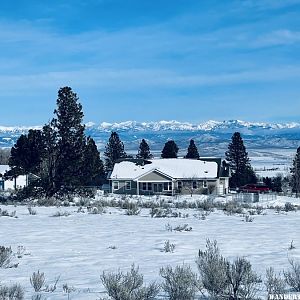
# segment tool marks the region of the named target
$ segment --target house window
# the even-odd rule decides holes
[[[172,189],[172,183],[170,182],[165,182],[164,184],[164,188],[162,188],[166,191],[171,191]]]
[[[148,183],[148,190],[151,191],[152,189],[152,183]]]
[[[192,185],[193,189],[197,189],[197,182],[195,181],[193,181]]]
[[[142,183],[142,190],[146,191],[147,189],[147,183]]]
[[[178,181],[177,186],[179,190],[182,189],[182,181]]]
[[[119,182],[118,181],[114,181],[113,184],[113,190],[118,190],[119,188]]]
[[[203,188],[207,188],[208,187],[207,182],[208,181],[203,181]]]
[[[131,190],[131,182],[130,181],[126,181],[125,184],[125,190]]]

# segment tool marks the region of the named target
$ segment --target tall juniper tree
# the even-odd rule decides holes
[[[112,170],[114,165],[117,160],[121,158],[125,158],[127,156],[125,151],[123,142],[121,141],[117,132],[112,132],[108,142],[105,148],[105,150],[104,154],[106,158],[105,161],[105,166],[107,171]]]
[[[137,158],[147,159],[151,159],[153,156],[150,151],[150,148],[148,144],[145,140],[146,139],[142,139],[142,140],[139,147],[138,151]]]
[[[187,155],[186,154],[185,158],[190,159],[199,159],[200,157],[197,147],[195,144],[194,140],[192,139],[191,138],[190,143],[188,148]]]
[[[85,180],[84,181],[85,185],[90,186],[98,185],[103,179],[104,177],[104,169],[102,160],[100,158],[100,154],[98,150],[94,140],[90,137],[88,137],[87,140],[83,155],[84,162],[84,169],[85,171],[84,176]]]
[[[233,188],[239,187],[248,183],[256,183],[257,179],[255,174],[251,166],[247,151],[242,138],[239,132],[235,132],[232,137],[231,143],[229,143],[228,147],[228,151],[225,152],[226,159],[229,163],[232,173],[230,180],[230,186]]]
[[[163,158],[177,158],[178,152],[179,149],[177,145],[173,140],[170,140],[166,142],[162,151],[161,156]]]
[[[297,151],[293,160],[293,164],[291,170],[292,180],[292,188],[296,195],[298,197],[300,190],[300,146],[299,148],[298,146]]]
[[[100,178],[103,173],[103,166],[96,146],[92,138],[86,138],[84,131],[85,127],[82,123],[83,119],[82,107],[77,96],[70,87],[63,87],[58,91],[57,106],[54,112],[56,116],[49,124],[45,125],[41,131],[37,130],[30,130],[27,135],[23,135],[18,139],[16,144],[11,150],[10,166],[20,174],[33,173],[40,179],[33,183],[42,187],[46,196],[51,196],[57,192],[66,192],[81,188],[87,185],[96,184],[95,180]]]
[[[85,145],[85,135],[84,133],[85,127],[82,123],[83,117],[82,105],[78,101],[79,99],[76,93],[74,93],[70,87],[64,87],[58,90],[57,107],[54,112],[57,116],[53,120],[54,127],[57,133],[58,143],[58,151],[56,163],[56,177],[55,175],[56,186],[66,189],[72,189],[77,186],[81,186],[82,181],[84,180],[83,163],[83,156]]]

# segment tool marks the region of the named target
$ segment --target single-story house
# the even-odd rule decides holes
[[[0,165],[0,191],[7,190],[14,190],[22,188],[28,185],[28,175],[23,175],[17,176],[16,178],[9,180],[11,179],[5,179],[4,176],[5,173],[10,170],[10,167],[7,165]]]
[[[198,160],[176,158],[178,159],[167,159],[137,160],[133,159],[125,160],[115,163],[114,167],[109,177],[110,184],[112,193],[121,194],[149,195],[158,194],[172,195],[179,194],[226,194],[229,189],[229,168],[227,164],[222,163],[220,158],[202,158]]]

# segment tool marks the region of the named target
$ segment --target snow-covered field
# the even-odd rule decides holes
[[[300,211],[278,214],[275,210],[265,209],[266,214],[254,215],[254,222],[243,222],[244,218],[238,215],[227,216],[221,211],[215,210],[204,220],[195,217],[197,210],[188,209],[179,211],[189,214],[188,218],[150,218],[149,209],[143,209],[140,215],[134,216],[125,216],[125,211],[117,208],[108,208],[104,214],[77,213],[77,207],[34,207],[38,215],[30,215],[26,206],[0,206],[9,211],[16,211],[17,218],[5,217],[0,217],[1,245],[10,246],[16,253],[18,246],[22,246],[26,249],[21,258],[15,258],[20,266],[10,269],[0,269],[0,279],[2,283],[19,282],[26,290],[26,299],[30,299],[33,292],[29,279],[33,272],[39,270],[45,273],[47,282],[51,284],[57,276],[61,275],[56,292],[45,294],[46,299],[67,299],[67,295],[63,294],[62,287],[64,283],[75,288],[69,299],[95,300],[103,290],[100,279],[100,274],[104,271],[128,270],[133,263],[139,265],[141,273],[145,275],[145,281],[159,280],[159,268],[166,265],[190,264],[196,272],[195,260],[199,249],[204,249],[207,238],[217,240],[222,253],[226,257],[233,259],[238,256],[243,256],[250,260],[254,268],[260,275],[264,276],[266,267],[274,266],[277,271],[288,267],[288,254],[300,261]],[[275,200],[262,202],[263,206],[272,205],[283,205],[288,201],[300,204],[300,200],[284,197],[279,197]],[[193,228],[191,232],[185,232],[167,231],[165,227],[168,223],[173,227],[179,225],[188,224]],[[174,253],[164,253],[162,249],[166,240],[176,245]],[[71,215],[64,217],[51,217],[58,211],[68,211]],[[296,249],[288,252],[288,247],[293,239]]]
[[[292,165],[292,161],[295,154],[295,149],[271,149],[265,148],[267,149],[251,150],[249,152],[250,157],[251,161],[251,164],[255,171],[258,176],[265,177],[274,177],[281,173],[282,176],[286,176],[290,175],[290,169]]]

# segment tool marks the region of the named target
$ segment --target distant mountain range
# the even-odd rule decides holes
[[[147,139],[153,152],[160,152],[167,139],[174,139],[177,143],[183,154],[186,150],[189,141],[192,137],[197,143],[205,155],[222,155],[226,149],[232,135],[235,131],[239,131],[242,135],[248,149],[260,149],[271,148],[296,149],[300,144],[300,123],[255,123],[238,120],[216,121],[211,120],[203,123],[195,124],[185,122],[173,121],[145,122],[128,121],[117,123],[105,123],[97,124],[90,122],[86,124],[86,134],[92,136],[102,152],[109,137],[111,131],[117,131],[124,142],[126,150],[130,153],[135,153],[142,138]],[[10,127],[0,126],[0,147],[11,147],[20,135],[27,132],[30,128],[39,129],[39,126],[31,127]]]
[[[210,120],[206,122],[198,124],[194,124],[186,122],[180,122],[174,120],[170,121],[148,122],[143,122],[129,121],[117,123],[108,123],[104,122],[97,126],[95,123],[86,123],[88,129],[95,129],[103,131],[121,130],[124,131],[170,131],[207,131],[205,132],[213,131],[232,132],[232,130],[238,130],[238,129],[250,134],[251,132],[255,133],[258,131],[270,132],[278,131],[296,129],[300,130],[300,123],[254,123],[238,120],[218,121]]]

